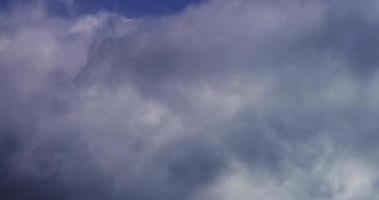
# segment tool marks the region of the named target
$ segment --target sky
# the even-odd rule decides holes
[[[8,8],[17,5],[24,4],[39,3],[43,2],[49,14],[62,16],[73,15],[93,14],[97,12],[104,11],[113,12],[121,14],[128,17],[157,17],[177,13],[183,10],[187,7],[193,5],[197,5],[202,2],[206,2],[206,0],[90,0],[92,1],[84,0],[0,0],[0,9]]]
[[[379,2],[374,0],[265,0],[192,0],[90,1],[68,0],[0,0],[0,200],[179,200],[379,200],[379,47]]]

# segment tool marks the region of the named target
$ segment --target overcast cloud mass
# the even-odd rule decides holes
[[[0,198],[4,200],[256,200],[374,200],[379,198],[379,2],[374,0],[210,0],[189,5],[184,9],[171,14],[151,17],[131,17],[105,9],[92,13],[57,15],[50,11],[47,1],[25,2],[21,1],[3,8],[0,12]],[[68,10],[75,9],[75,0],[60,1]]]

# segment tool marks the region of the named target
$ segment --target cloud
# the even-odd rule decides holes
[[[9,8],[0,15],[0,183],[0,196],[4,199],[187,199],[191,200],[214,199],[318,199],[349,200],[378,198],[377,149],[378,111],[376,42],[377,6],[374,1],[357,2],[301,1],[234,1],[215,0],[189,7],[180,13],[154,18],[128,18],[119,14],[103,11],[93,14],[66,16],[59,16],[52,14],[43,2]]]

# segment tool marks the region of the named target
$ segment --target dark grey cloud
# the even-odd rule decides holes
[[[379,4],[374,1],[274,1],[214,0],[194,6],[174,15],[151,18],[127,18],[117,14],[103,11],[96,14],[64,17],[50,14],[43,3],[10,8],[0,14],[0,199],[135,199],[139,200],[166,199],[210,200],[217,199],[265,199],[349,200],[378,198],[378,168],[377,137],[379,115],[378,104],[378,81],[376,49]]]

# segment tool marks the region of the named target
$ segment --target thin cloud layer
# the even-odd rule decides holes
[[[18,5],[1,12],[0,20],[0,198],[6,199],[137,199],[141,200],[162,199],[214,200],[241,199],[357,200],[378,198],[379,164],[377,147],[379,84],[377,49],[378,5],[375,1],[275,1],[214,0],[190,7],[179,13],[155,18],[128,18],[118,14],[104,11],[94,14],[63,17],[50,13],[44,3]]]

